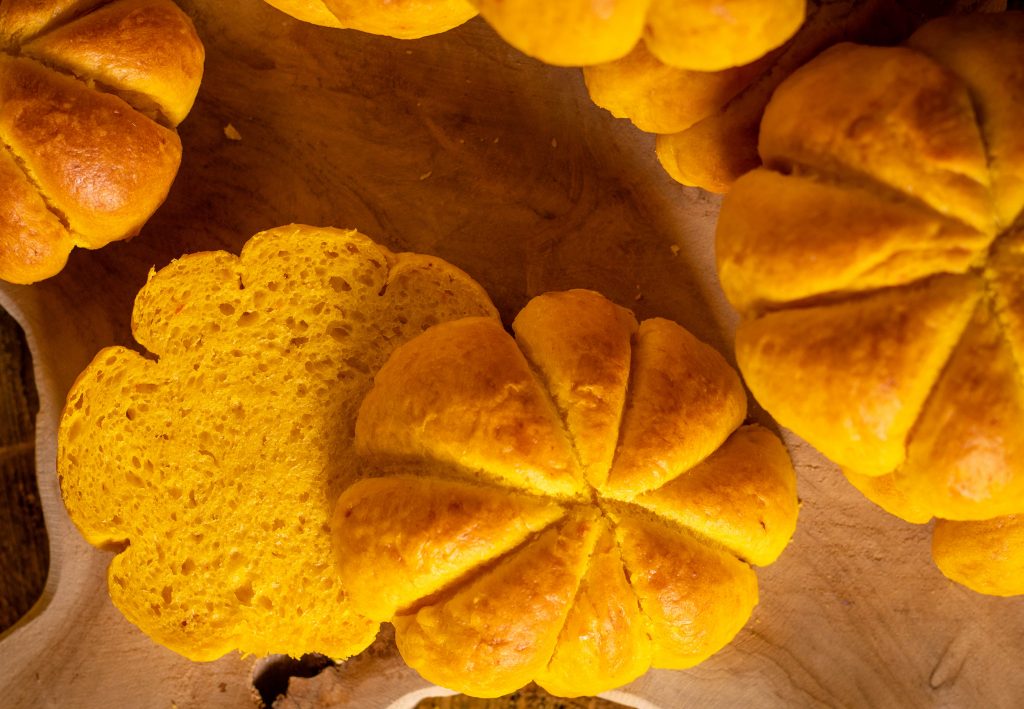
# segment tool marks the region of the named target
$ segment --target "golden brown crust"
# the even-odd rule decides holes
[[[270,5],[302,21],[333,28],[341,28],[342,24],[327,7],[322,0],[264,0]]]
[[[933,516],[929,506],[925,501],[918,499],[896,472],[878,476],[863,475],[844,468],[843,474],[852,485],[871,501],[889,513],[911,523],[924,524],[931,520]]]
[[[791,75],[774,93],[761,122],[759,152],[766,165],[773,168],[799,167],[852,181],[873,180],[928,204],[942,214],[954,217],[985,233],[995,233],[994,216],[988,190],[989,182],[987,159],[969,94],[956,76],[921,53],[903,47],[874,48],[845,43],[834,46]]]
[[[1001,237],[995,246],[987,263],[986,274],[992,299],[992,305],[1018,365],[1024,366],[1024,223],[1019,223],[1017,227]]]
[[[631,312],[612,303],[593,291],[575,290],[566,292],[545,294],[532,299],[516,318],[513,325],[517,343],[527,358],[538,371],[561,413],[589,483],[599,488],[604,485],[611,467],[625,401],[630,369],[631,339],[639,327]]]
[[[37,37],[21,48],[23,54],[110,88],[131,104],[149,114],[175,127],[188,115],[196,96],[203,72],[204,49],[189,18],[168,0],[119,0]]]
[[[464,23],[476,14],[475,8],[465,0],[389,0],[385,3],[378,0],[323,0],[323,4],[338,21],[338,26],[405,39],[413,39],[446,31]]]
[[[507,42],[526,54],[551,64],[566,66],[583,66],[610,61],[626,55],[638,42],[643,32],[651,0],[619,0],[612,3],[596,4],[590,0],[561,0],[557,2],[542,0],[470,0],[480,13]]]
[[[524,356],[499,323],[487,317],[441,324],[396,351],[375,378],[375,386],[362,403],[356,429],[356,445],[361,454],[399,460],[421,458],[453,464],[507,484],[566,498],[584,497],[586,487],[575,456],[565,438],[557,411],[529,368]]]
[[[623,415],[617,452],[604,492],[612,497],[628,499],[659,486],[695,465],[716,450],[744,419],[747,407],[746,396],[738,376],[719,353],[673,322],[657,318],[643,321],[638,331],[634,348],[629,398]]]
[[[864,187],[825,182],[806,176],[781,175],[761,167],[740,178],[725,199],[717,229],[717,268],[728,299],[746,316],[812,297],[843,292],[849,293],[905,284],[939,273],[963,273],[977,265],[992,237],[897,196]],[[733,202],[742,206],[733,210]]]
[[[718,543],[743,560],[761,566],[773,563],[782,552],[794,533],[797,516],[796,476],[786,449],[775,435],[760,426],[753,425],[740,428],[711,456],[658,489],[641,495],[635,503],[706,538]]]
[[[935,0],[927,3],[884,0],[841,0],[837,2],[809,3],[807,19],[791,40],[773,53],[776,57],[752,83],[727,103],[707,106],[707,111],[688,128],[657,136],[657,154],[664,168],[679,182],[719,193],[727,192],[736,179],[761,164],[757,151],[758,125],[774,89],[796,69],[810,61],[825,48],[842,41],[857,41],[875,45],[892,45],[902,40],[928,19],[951,12],[990,12],[1005,9],[1005,1],[967,3],[948,0]],[[671,115],[648,117],[646,112],[657,109],[662,99],[659,95],[674,92],[674,76],[657,66],[646,79],[651,97],[636,97],[633,108],[619,101],[619,111],[639,124],[638,120],[671,122]],[[623,81],[618,87],[624,96],[629,96],[633,88]],[[671,111],[679,110],[670,103]]]
[[[672,667],[697,663],[733,637],[757,599],[751,571],[733,552],[765,564],[778,555],[792,534],[797,513],[795,475],[780,441],[757,426],[741,430],[715,454],[714,449],[742,421],[746,400],[738,378],[719,355],[674,323],[655,319],[637,326],[633,315],[590,290],[539,295],[516,317],[514,342],[494,320],[470,319],[436,326],[395,352],[364,401],[356,430],[367,473],[386,477],[357,485],[342,497],[333,532],[344,549],[343,574],[366,591],[351,595],[358,606],[385,574],[390,589],[365,604],[372,615],[406,604],[394,619],[399,646],[409,663],[427,678],[459,691],[491,695],[533,680],[566,697],[593,694],[632,680],[653,663]],[[529,586],[518,607],[503,585],[519,593],[507,566],[531,545],[501,555],[523,535],[523,524],[506,521],[522,503],[521,487],[543,497],[559,496],[549,478],[508,475],[547,449],[550,436],[560,436],[571,453],[591,464],[571,515],[595,516],[595,536],[584,534],[590,562],[558,628],[549,614],[539,619],[529,599],[538,592]],[[476,505],[465,490],[479,490],[479,481],[464,482],[482,468],[491,472],[486,490],[505,487],[507,510],[496,497]],[[618,485],[593,471],[604,472],[612,450],[632,468]],[[614,537],[623,518],[637,567],[626,571]],[[525,351],[560,411],[536,394],[538,385],[516,345]],[[545,576],[547,560],[515,568],[520,575]],[[507,528],[508,543],[494,544],[491,525]],[[448,518],[436,520],[445,503],[458,505]],[[469,548],[465,563],[478,562],[475,570],[465,570],[459,548]],[[667,482],[666,487],[630,502],[624,500]],[[655,660],[649,633],[661,638]],[[618,417],[624,409],[627,422],[619,434]],[[400,477],[411,470],[425,478]],[[525,627],[513,625],[518,613]]]
[[[49,208],[8,151],[0,145],[0,194],[4,195],[0,203],[0,279],[15,283],[31,283],[53,275],[61,270],[73,245],[72,239],[67,229]]]
[[[617,522],[616,534],[631,584],[638,597],[641,608],[648,619],[653,648],[652,666],[667,669],[684,669],[698,664],[728,643],[748,620],[758,598],[756,575],[751,568],[728,553],[709,547],[681,532],[637,518],[624,517]],[[679,577],[688,578],[689,582],[682,586],[675,581]]]
[[[180,163],[181,145],[176,134],[139,114],[118,98],[93,91],[80,82],[58,74],[29,59],[0,57],[0,137],[23,163],[47,200],[65,217],[78,244],[95,249],[115,239],[134,235],[166,196]]]
[[[719,226],[719,259],[725,291],[752,320],[739,328],[736,356],[753,391],[772,414],[842,465],[850,482],[883,508],[911,522],[944,519],[937,528],[957,530],[949,556],[961,547],[970,558],[942,570],[970,587],[1000,592],[992,580],[1007,564],[997,553],[986,569],[982,547],[993,545],[998,525],[960,526],[949,521],[978,521],[1024,512],[1024,294],[1024,241],[1020,215],[1024,200],[1022,119],[1024,13],[943,18],[920,28],[904,48],[834,47],[793,75],[776,92],[762,122],[761,147],[768,168],[782,170],[786,177],[762,169],[743,179],[725,201]],[[928,275],[962,271],[965,276]],[[972,528],[982,537],[971,542]]]
[[[684,185],[698,187],[714,193],[726,193],[740,176],[760,165],[761,161],[756,149],[760,113],[728,109],[702,120],[682,132],[657,136],[656,151],[659,161],[672,178]]]
[[[718,0],[714,2],[679,2],[675,0],[652,0],[644,34],[645,41],[653,54],[666,64],[701,71],[717,71],[750,63],[789,39],[803,23],[807,3],[803,0]]]
[[[177,134],[151,119],[174,126],[184,118],[193,103],[202,74],[203,48],[188,17],[171,0],[116,0],[107,4],[94,0],[8,0],[0,9],[0,143],[14,155],[54,217],[71,233],[71,239],[61,238],[51,223],[44,238],[38,209],[28,204],[26,195],[16,191],[2,210],[27,209],[25,233],[7,228],[1,236],[5,265],[0,277],[27,283],[51,276],[60,270],[73,246],[94,248],[135,235],[166,196],[180,163],[181,147]],[[25,259],[21,266],[12,260],[19,255]]]
[[[759,126],[763,112],[776,87],[794,70],[830,43],[837,41],[838,28],[847,26],[851,19],[846,17],[834,18],[832,8],[839,5],[827,5],[811,13],[804,25],[789,43],[765,57],[766,70],[730,100],[719,106],[708,105],[706,113],[690,126],[680,131],[659,135],[656,141],[656,153],[660,163],[673,179],[685,185],[698,187],[716,193],[727,193],[737,178],[762,164],[757,148]]]
[[[989,304],[985,302],[979,307],[936,385],[908,441],[906,462],[897,475],[917,499],[925,502],[935,516],[953,520],[974,520],[1024,512],[1024,392],[1017,363]]]
[[[781,44],[795,32],[804,18],[805,0],[721,0],[715,3],[699,2],[680,3],[673,0],[620,0],[608,3],[596,3],[591,0],[561,0],[557,2],[542,0],[470,0],[497,32],[511,44],[525,53],[549,63],[568,66],[587,66],[621,59],[642,42],[665,64],[690,70],[716,71],[749,63]]]
[[[908,45],[927,54],[952,71],[967,85],[973,99],[989,156],[993,195],[1000,227],[1004,229],[1011,225],[1024,208],[1024,132],[1020,128],[1020,106],[1024,104],[1024,19],[1024,13],[980,14],[954,18],[940,18],[923,27],[908,40]]]
[[[567,521],[541,534],[537,540],[508,556],[451,595],[412,614],[395,616],[396,641],[405,661],[430,681],[445,687],[455,687],[476,697],[496,697],[518,689],[542,672],[552,654],[602,527],[597,517],[579,512]]]
[[[441,590],[478,566],[511,550],[566,514],[562,507],[544,498],[513,495],[504,490],[430,478],[398,476],[361,481],[345,491],[335,507],[333,529],[344,528],[345,534],[334,534],[334,547],[339,576],[351,599],[368,617],[383,622],[417,602]],[[368,562],[375,571],[369,575],[364,572]]]
[[[775,51],[752,63],[715,72],[699,71],[674,67],[659,61],[647,48],[645,43],[640,43],[628,55],[617,61],[585,67],[584,76],[591,99],[617,117],[629,118],[640,130],[662,134],[682,132],[720,109],[764,72],[777,56]]]
[[[905,441],[939,373],[952,352],[981,295],[981,283],[969,276],[939,276],[925,283],[886,290],[861,298],[818,307],[780,311],[742,324],[737,332],[736,353],[745,380],[758,400],[783,425],[793,429],[833,460],[862,474],[879,475],[893,471],[903,461]]]
[[[981,593],[999,596],[1024,595],[1024,515],[1011,515],[983,521],[961,522],[939,520],[935,523],[932,547],[933,559],[941,571],[951,579]]]
[[[591,556],[589,568],[582,581],[547,667],[535,680],[550,693],[567,697],[599,693],[622,685],[640,676],[650,667],[652,647],[646,620],[640,610],[637,599],[629,583],[612,529],[606,525]]]
[[[894,28],[902,25],[900,8],[886,0],[868,0],[864,2],[832,2],[809,7],[807,20],[790,41],[771,54],[765,70],[744,90],[724,105],[713,106],[690,127],[676,133],[659,135],[656,142],[658,159],[673,178],[683,184],[699,187],[717,193],[726,193],[738,178],[761,164],[757,147],[759,126],[763,112],[777,86],[794,71],[827,47],[837,42],[856,38],[873,28]],[[889,44],[894,40],[886,36],[884,43]]]
[[[47,29],[78,15],[102,3],[104,0],[6,0],[0,7],[0,46],[6,49],[13,49]]]

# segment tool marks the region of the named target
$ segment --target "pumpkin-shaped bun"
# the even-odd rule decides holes
[[[585,66],[620,59],[640,44],[667,65],[691,70],[714,71],[749,63],[786,41],[800,26],[805,14],[805,0],[720,0],[714,3],[703,0],[618,0],[614,2],[595,2],[591,0],[470,0],[501,36],[524,53],[554,65]]]
[[[804,18],[806,0],[630,0],[601,1],[578,0],[266,0],[269,4],[299,19],[324,26],[348,28],[406,39],[416,38],[451,30],[479,13],[509,43],[526,54],[551,64],[570,66],[592,65],[622,58],[641,44],[668,65],[709,72],[750,63],[787,40],[797,30]]]
[[[466,0],[265,0],[271,5],[301,20],[328,27],[355,29],[361,31],[404,39],[413,39],[443,32],[462,24],[476,15],[476,9]]]
[[[211,660],[235,649],[252,654],[317,652],[341,659],[360,651],[373,639],[379,625],[354,610],[334,571],[329,530],[332,503],[354,476],[353,432],[357,408],[376,371],[396,346],[440,321],[474,315],[495,317],[492,304],[479,286],[459,270],[441,260],[413,254],[395,254],[355,232],[290,226],[253,236],[239,257],[223,252],[193,253],[152,274],[136,300],[132,330],[148,356],[119,346],[102,350],[73,386],[60,424],[58,467],[64,501],[71,518],[90,543],[119,550],[108,570],[110,597],[127,618],[156,641],[194,660]]]
[[[715,192],[726,192],[739,177],[762,164],[757,152],[758,125],[774,89],[790,74],[832,44],[844,41],[858,41],[869,44],[896,44],[929,19],[955,11],[977,10],[980,5],[1005,10],[1005,0],[966,2],[959,0],[935,0],[925,3],[903,0],[817,0],[807,3],[807,17],[791,39],[775,49],[767,42],[742,65],[710,71],[694,69],[692,65],[678,64],[641,43],[622,59],[583,68],[592,100],[618,117],[629,118],[639,129],[657,134],[657,158],[675,181]],[[784,12],[786,3],[771,4],[771,12]],[[719,9],[729,3],[702,3],[705,7]],[[740,30],[732,25],[719,28],[724,33]]]
[[[795,476],[785,448],[772,433],[756,425],[742,426],[747,403],[739,378],[719,354],[673,322],[656,318],[638,324],[631,313],[593,292],[577,290],[535,297],[515,319],[513,339],[494,318],[471,318],[439,324],[396,350],[378,374],[356,422],[356,446],[368,477],[343,492],[332,521],[338,568],[354,607],[375,620],[392,621],[404,660],[430,681],[475,696],[498,696],[533,681],[563,696],[595,694],[633,680],[651,667],[684,668],[697,664],[727,644],[745,623],[757,601],[756,576],[748,564],[772,564],[792,537],[797,516]]]
[[[1024,13],[1005,13],[940,19],[923,26],[902,48],[837,45],[791,76],[774,94],[761,126],[760,150],[766,166],[741,178],[724,202],[718,227],[718,266],[724,290],[745,318],[737,333],[737,358],[749,387],[768,412],[840,464],[857,487],[886,509],[910,521],[951,520],[936,527],[936,560],[954,579],[985,592],[994,591],[981,549],[1014,524],[1008,521],[959,525],[1024,513],[1024,226],[1024,71]],[[989,560],[1024,568],[1024,546],[1008,545]]]
[[[105,4],[95,0],[3,0],[0,4],[0,120],[0,279],[27,284],[59,273],[73,247],[95,248],[135,235],[167,195],[180,163],[181,145],[174,128],[186,117],[197,94],[205,53],[189,19],[171,0],[117,0]]]

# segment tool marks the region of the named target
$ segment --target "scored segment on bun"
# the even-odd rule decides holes
[[[749,564],[772,564],[789,541],[798,516],[794,471],[781,441],[759,425],[743,426],[747,400],[737,375],[717,352],[671,321],[655,318],[638,324],[631,313],[590,290],[538,295],[515,318],[513,339],[494,318],[471,318],[439,324],[393,352],[360,407],[355,436],[365,478],[346,490],[338,501],[332,524],[338,570],[355,608],[375,620],[392,622],[405,661],[433,683],[476,696],[500,696],[534,680],[557,695],[598,694],[635,679],[650,667],[685,668],[699,663],[728,643],[745,623],[757,602],[757,578]]]
[[[760,152],[766,166],[742,177],[724,201],[717,229],[718,270],[726,294],[745,318],[737,333],[737,361],[752,392],[773,416],[842,466],[851,482],[878,505],[908,521],[923,523],[936,516],[934,556],[943,572],[983,593],[1024,593],[1020,574],[1003,575],[1004,586],[993,585],[994,569],[1024,564],[1024,548],[998,543],[1000,533],[1012,534],[1024,509],[1024,138],[1024,12],[940,18],[920,28],[902,48],[837,45],[792,75],[774,94],[761,124]]]
[[[74,246],[93,249],[135,235],[165,199],[181,160],[181,143],[174,128],[187,116],[196,96],[203,71],[204,49],[188,17],[170,0],[3,0],[0,4],[0,279],[29,284],[60,272]]]
[[[57,462],[63,498],[70,517],[90,544],[118,550],[108,570],[110,598],[126,617],[156,641],[193,660],[212,660],[234,650],[255,654],[284,653],[297,657],[313,651],[341,659],[361,651],[374,638],[379,624],[353,610],[334,570],[328,524],[335,499],[355,477],[353,435],[357,408],[375,373],[395,347],[438,322],[470,316],[498,320],[488,296],[468,275],[440,259],[413,254],[395,254],[354,231],[292,226],[265,231],[249,240],[239,256],[217,251],[188,255],[153,274],[136,299],[132,332],[147,354],[117,346],[101,351],[72,387],[60,424]]]

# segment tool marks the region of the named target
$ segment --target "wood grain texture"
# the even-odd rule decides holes
[[[33,288],[3,286],[0,301],[27,329],[40,395],[37,465],[53,560],[43,599],[27,618],[0,638],[0,697],[11,707],[61,706],[250,707],[252,658],[231,657],[195,665],[155,645],[118,615],[107,598],[104,573],[111,556],[85,545],[63,512],[54,472],[54,438],[60,407],[73,379],[102,345],[130,343],[131,302],[149,271],[188,251],[223,248],[235,251],[254,232],[291,221],[358,228],[392,248],[434,252],[465,269],[489,289],[506,321],[535,293],[573,287],[595,287],[643,317],[671,317],[728,354],[736,323],[713,274],[713,226],[718,200],[672,183],[654,160],[652,140],[589,103],[579,72],[542,66],[507,47],[479,20],[440,36],[409,43],[300,24],[256,0],[183,1],[208,47],[207,75],[194,112],[182,127],[184,166],[167,202],[137,239],[95,252],[76,252],[62,275]],[[796,537],[779,562],[759,573],[762,601],[734,643],[693,671],[653,671],[608,699],[635,706],[687,707],[898,706],[1018,706],[1024,691],[1018,660],[1024,655],[1024,600],[980,597],[946,580],[929,561],[927,527],[912,527],[875,509],[814,451],[787,434],[797,466],[803,507]],[[294,681],[288,698],[321,697],[321,706],[409,707],[438,692],[403,666],[386,634],[371,651],[315,678]]]

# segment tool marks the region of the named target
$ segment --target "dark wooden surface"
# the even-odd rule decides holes
[[[38,401],[31,372],[31,360],[20,326],[0,308],[0,633],[10,627],[27,612],[40,596],[45,583],[49,559],[46,534],[35,475],[35,416],[38,410]]]

